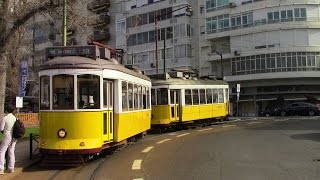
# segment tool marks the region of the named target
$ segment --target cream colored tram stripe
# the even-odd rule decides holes
[[[185,136],[191,133],[183,133],[185,134],[181,134],[175,137],[180,137]]]
[[[156,143],[159,144],[160,144],[170,140],[172,139],[165,139]]]
[[[132,170],[140,170],[141,168],[141,166],[142,160],[134,160],[133,164],[132,165]]]
[[[148,147],[141,152],[146,153],[148,152],[155,147],[151,146],[149,147]]]
[[[224,127],[233,127],[237,125],[223,125],[225,126],[221,126]]]
[[[207,131],[212,129],[214,128],[208,128],[206,129],[197,130],[200,132],[203,131]]]

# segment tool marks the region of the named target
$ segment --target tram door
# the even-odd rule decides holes
[[[170,121],[172,122],[179,121],[180,119],[180,111],[179,107],[180,108],[179,104],[180,100],[180,90],[170,90],[170,114],[171,112]]]
[[[113,81],[106,79],[104,79],[103,82],[103,125],[103,138],[104,142],[108,142],[113,141],[114,123],[113,103],[114,101],[113,97],[114,89]]]

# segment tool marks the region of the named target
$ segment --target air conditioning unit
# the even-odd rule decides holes
[[[235,52],[234,50],[234,56],[239,56],[240,55],[240,51],[236,50]]]
[[[156,67],[156,63],[151,63],[151,67],[154,68]]]
[[[236,3],[234,2],[230,2],[229,5],[230,8],[232,8],[236,7]]]

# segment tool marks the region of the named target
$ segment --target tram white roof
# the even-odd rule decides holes
[[[66,56],[64,57],[57,57],[49,61],[48,61],[40,66],[40,71],[42,70],[55,69],[99,69],[101,70],[106,69],[110,69],[118,71],[138,77],[150,81],[150,78],[136,71],[127,68],[120,64],[107,60],[100,59],[96,59],[96,60],[84,57],[74,56]]]

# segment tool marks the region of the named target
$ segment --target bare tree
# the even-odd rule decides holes
[[[61,6],[61,2],[56,0],[37,0],[29,1],[1,0],[0,3],[0,64],[0,117],[3,117],[5,96],[6,85],[7,73],[7,68],[12,65],[9,62],[9,53],[20,29],[26,24],[29,19],[38,13],[42,13],[46,11],[52,11],[58,7]]]

